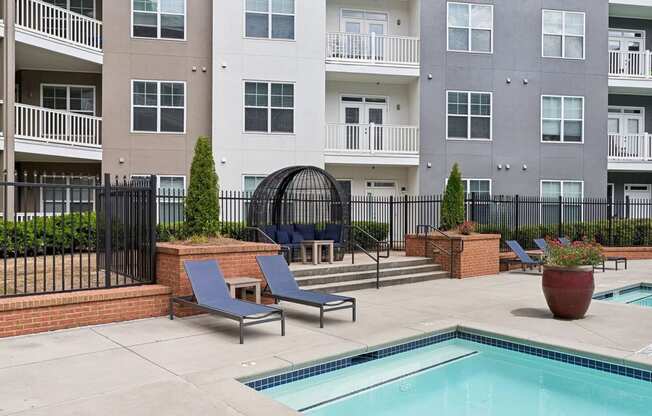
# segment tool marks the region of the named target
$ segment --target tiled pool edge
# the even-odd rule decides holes
[[[255,390],[259,391],[348,367],[400,353],[447,341],[453,339],[460,339],[552,360],[636,379],[652,383],[652,369],[648,370],[588,357],[551,348],[545,348],[524,340],[509,340],[503,339],[497,334],[482,334],[469,328],[457,328],[427,336],[423,338],[371,351],[351,357],[342,358],[306,367],[275,375],[251,379],[242,383]],[[560,345],[558,349],[564,349]]]
[[[626,294],[633,291],[641,289],[652,290],[652,283],[644,282],[629,285],[614,289],[603,291],[597,293],[593,295],[593,300],[605,300],[609,299],[613,297],[617,294],[619,295]]]

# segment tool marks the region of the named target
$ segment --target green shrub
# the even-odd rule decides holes
[[[157,231],[158,241],[163,242],[168,242],[189,239],[194,236],[198,236],[198,234],[188,234],[186,225],[182,222],[178,223],[158,224]],[[217,225],[217,230],[216,234],[224,237],[239,240],[246,240],[246,224],[243,222],[219,222]]]
[[[351,223],[354,226],[353,231],[355,241],[363,247],[368,249],[375,248],[373,240],[364,233],[356,231],[355,226],[363,230],[374,238],[379,241],[385,241],[388,239],[389,231],[389,225],[390,224],[372,221],[355,221]]]
[[[219,233],[218,226],[219,216],[218,182],[210,139],[205,137],[200,137],[197,142],[191,167],[190,182],[186,199],[185,215],[186,217],[184,233],[188,236],[193,235],[215,236]]]
[[[441,208],[441,224],[443,229],[448,230],[452,230],[454,229],[464,222],[465,218],[464,196],[464,192],[461,175],[458,164],[455,163],[449,176]]]
[[[11,222],[0,222],[0,247],[7,250],[7,254],[26,255],[78,251],[95,250],[97,237],[96,217],[95,213],[77,213],[60,215],[55,217],[38,217],[28,221],[15,223]]]

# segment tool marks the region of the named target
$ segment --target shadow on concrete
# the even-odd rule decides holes
[[[520,309],[515,309],[511,311],[511,315],[518,317],[536,318],[543,319],[552,319],[553,317],[552,313],[548,309],[536,308],[518,308]]]

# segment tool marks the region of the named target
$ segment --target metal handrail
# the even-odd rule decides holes
[[[279,250],[279,254],[286,258],[289,265],[291,263],[292,255],[291,248],[287,246],[278,243],[261,229],[257,227],[252,227],[250,226],[245,228],[246,231],[251,231],[256,232],[256,241],[251,242],[260,242],[258,237],[262,236],[264,241],[261,242],[272,244],[278,245],[281,249]]]
[[[345,225],[345,228],[349,228],[349,247],[352,257],[352,264],[355,264],[355,248],[357,248],[373,260],[376,264],[376,288],[380,290],[380,258],[390,258],[390,250],[389,243],[385,241],[381,241],[377,239],[365,230],[355,225]],[[376,254],[375,256],[360,244],[356,240],[354,231],[359,232],[364,235],[372,241],[375,247]],[[382,250],[387,252],[381,256],[381,245],[385,245],[385,249]]]
[[[464,249],[464,241],[460,239],[460,244],[457,250],[454,249],[454,240],[451,236],[434,226],[425,224],[421,224],[416,226],[417,232],[417,237],[420,237],[422,229],[425,230],[424,235],[424,255],[428,256],[427,255],[429,238],[427,238],[430,231],[433,231],[438,234],[444,237],[449,241],[450,245],[450,250],[447,250],[434,242],[430,241],[436,248],[445,254],[448,255],[450,264],[450,271],[452,277],[453,273],[453,262],[454,256],[462,253]]]

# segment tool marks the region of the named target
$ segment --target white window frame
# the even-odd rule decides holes
[[[446,47],[448,52],[476,53],[479,54],[494,54],[494,33],[495,21],[494,6],[493,4],[479,3],[451,2],[446,2]],[[480,28],[482,27],[473,28],[471,20],[471,8],[474,6],[488,6],[491,8],[492,16],[492,21],[491,28]],[[469,10],[469,27],[461,26],[449,26],[449,4],[466,5]],[[476,51],[472,50],[472,32],[474,29],[481,30],[489,30],[491,33],[491,40],[490,51]],[[449,29],[468,29],[468,40],[469,48],[468,50],[454,49],[450,49],[449,36]]]
[[[585,96],[572,96],[560,95],[542,94],[540,101],[540,142],[547,144],[562,144],[579,145],[584,144],[585,138],[585,118],[586,114],[585,103]],[[578,99],[582,99],[582,119],[566,119],[564,115],[565,98]],[[544,98],[561,98],[561,119],[553,118],[544,118],[544,108],[543,104]],[[560,141],[549,141],[543,140],[543,125],[545,120],[560,121],[561,125],[560,136]],[[582,136],[581,141],[564,141],[565,134],[564,125],[565,121],[582,121]]]
[[[133,79],[131,82],[131,96],[130,100],[131,106],[131,112],[130,116],[131,120],[130,127],[130,132],[133,134],[155,134],[178,135],[185,135],[187,130],[187,110],[188,90],[186,81],[162,80],[153,80]],[[153,83],[157,83],[157,102],[156,106],[157,112],[157,131],[145,131],[135,130],[134,125],[134,108],[138,107],[151,108],[154,106],[149,106],[141,105],[135,106],[134,101],[134,86],[136,82]],[[161,131],[161,108],[179,109],[180,107],[161,106],[161,83],[176,83],[183,84],[184,88],[184,100],[183,109],[184,113],[183,128],[183,132],[173,132]]]
[[[296,135],[296,107],[297,87],[295,82],[291,81],[280,81],[258,80],[249,79],[243,80],[242,87],[242,128],[243,134],[254,135],[279,135],[292,136]],[[268,88],[267,107],[255,106],[246,106],[246,83],[267,83]],[[272,84],[289,84],[293,85],[293,107],[271,107],[272,94],[271,89]],[[268,113],[267,126],[267,131],[246,131],[246,108],[266,108]],[[289,110],[290,108],[293,112],[293,119],[292,132],[271,132],[272,114],[272,109]]]
[[[176,41],[185,42],[187,39],[187,34],[188,28],[187,21],[188,9],[187,0],[183,0],[184,2],[184,34],[183,38],[175,38],[161,37],[161,14],[166,14],[179,16],[181,14],[167,13],[161,13],[160,8],[161,2],[157,2],[158,10],[155,12],[139,11],[134,10],[134,0],[129,0],[131,9],[131,24],[130,33],[132,38],[137,39],[162,40],[169,41]],[[141,13],[157,14],[157,37],[150,37],[138,36],[134,35],[134,15],[136,12]]]
[[[52,110],[59,111],[65,111],[72,112],[76,114],[85,115],[90,115],[84,112],[74,111],[70,109],[70,88],[87,88],[93,90],[93,114],[89,114],[92,116],[97,116],[97,110],[96,86],[92,85],[63,84],[43,83],[42,82],[40,90],[40,106],[44,108],[44,89],[47,87],[63,88],[64,86],[66,89],[66,110]]]
[[[268,0],[268,12],[248,11],[247,8],[247,1],[243,0],[243,38],[254,40],[267,40],[291,42],[296,42],[297,32],[296,33],[297,24],[296,26],[297,18],[297,0],[294,0],[294,13],[272,13],[272,0]],[[267,37],[261,37],[247,36],[246,30],[247,18],[247,13],[258,14],[266,14],[268,18],[268,32]],[[276,38],[272,37],[273,28],[272,25],[272,15],[293,16],[294,18],[293,22],[294,26],[293,30],[294,34],[294,38]]]
[[[484,182],[488,182],[489,184],[489,196],[493,196],[493,180],[490,178],[462,178],[462,182],[466,183],[467,190],[470,190],[470,182],[473,181]],[[471,195],[472,193],[467,191],[466,195]]]
[[[187,180],[186,175],[180,175],[166,174],[160,175],[156,174],[157,180],[156,186],[157,198],[156,209],[157,225],[160,221],[160,202],[158,197],[158,193],[161,188],[160,184],[161,182],[161,178],[183,178],[183,186],[184,196],[187,196]],[[140,179],[149,181],[151,174],[131,174],[130,177],[131,180]]]
[[[245,188],[246,178],[254,177],[255,178],[263,178],[263,181],[268,176],[270,175],[264,174],[256,174],[244,173],[246,174],[242,174],[242,191],[244,192],[248,192]]]
[[[492,92],[484,91],[474,91],[452,90],[446,90],[445,95],[446,93],[446,121],[445,126],[446,130],[445,134],[446,136],[446,140],[455,141],[473,141],[488,142],[493,141],[493,107],[494,101]],[[468,114],[466,115],[467,119],[467,138],[448,137],[449,117],[462,117],[463,115],[449,113],[449,93],[466,93],[468,97]],[[488,94],[490,97],[490,116],[478,115],[471,115],[471,94]],[[489,138],[471,138],[471,117],[484,118],[489,118],[490,123]]]
[[[581,212],[580,222],[584,222],[584,199],[585,185],[583,180],[567,179],[540,179],[540,194],[541,202],[539,210],[539,221],[541,225],[543,222],[543,205],[545,205],[543,198],[543,183],[559,183],[562,200],[566,198],[565,193],[565,183],[577,183],[581,184],[581,193],[579,206],[580,206]],[[564,207],[568,204],[563,204],[562,209],[562,218],[559,219],[563,224],[564,220],[565,212]],[[576,204],[571,204],[572,207]]]
[[[44,180],[47,178],[63,178],[66,180],[65,184],[61,184],[61,187],[65,188],[65,210],[62,214],[67,214],[71,213],[71,204],[76,201],[72,201],[71,195],[72,189],[70,188],[76,186],[71,184],[71,179],[91,179],[92,183],[87,186],[95,186],[97,177],[93,176],[74,175],[70,176],[66,175],[42,175],[40,179],[42,184],[48,184]],[[90,189],[90,201],[82,201],[82,203],[91,203],[93,208],[89,211],[81,211],[82,213],[89,212],[95,212],[96,206],[95,189]],[[45,188],[41,187],[39,192],[40,206],[40,212],[47,214],[45,210]],[[81,202],[77,200],[76,202]],[[55,210],[59,214],[59,213]]]
[[[96,18],[97,14],[97,1],[95,0],[93,0],[93,14],[94,15],[90,16],[91,18]],[[76,13],[71,10],[71,5],[70,7],[71,0],[66,0],[66,6],[65,8],[69,11]],[[89,16],[88,16],[81,14],[84,16],[89,17]],[[52,3],[47,3],[50,4]]]
[[[581,11],[560,10],[550,9],[543,9],[541,17],[541,34],[542,32],[541,41],[541,52],[543,58],[577,60],[586,60],[586,13]],[[583,18],[583,30],[582,37],[583,53],[581,58],[570,57],[566,57],[566,37],[578,37],[578,35],[566,35],[566,14],[581,14]],[[545,32],[545,12],[551,12],[562,13],[562,34],[557,33]],[[562,56],[550,56],[545,54],[545,49],[544,45],[545,39],[545,35],[558,36],[562,37]]]

